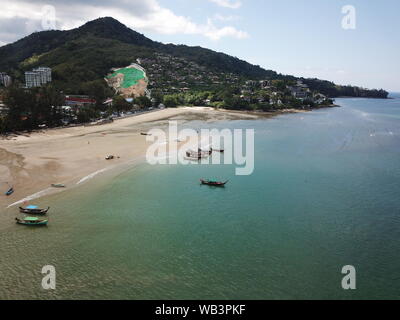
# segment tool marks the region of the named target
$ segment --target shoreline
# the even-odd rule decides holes
[[[205,121],[254,120],[273,117],[291,113],[305,113],[313,110],[301,110],[287,109],[274,112],[262,112],[223,110],[218,110],[208,107],[180,107],[160,110],[115,120],[113,123],[93,126],[79,126],[48,129],[0,139],[0,186],[2,194],[0,196],[0,207],[6,208],[69,190],[85,183],[100,175],[122,167],[138,164],[144,161],[147,148],[149,144],[141,132],[156,128],[166,128],[169,119],[183,123],[196,120]],[[7,187],[7,182],[15,188],[15,192],[7,198],[3,192]],[[64,189],[51,188],[52,183],[61,183],[68,187]],[[111,154],[119,158],[106,162],[105,157]]]
[[[0,207],[4,208],[31,200],[65,191],[80,185],[105,172],[129,164],[139,163],[145,156],[149,144],[140,133],[155,128],[163,128],[167,126],[169,120],[175,120],[179,123],[196,120],[208,121],[258,119],[259,116],[215,110],[207,107],[179,107],[181,108],[166,109],[119,119],[110,124],[49,129],[0,139]],[[4,194],[9,185],[14,187],[15,192],[7,198]],[[67,185],[66,189],[57,189],[50,186],[54,183],[61,183]],[[120,158],[108,161],[104,159],[110,154]]]

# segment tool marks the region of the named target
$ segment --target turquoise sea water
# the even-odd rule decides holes
[[[125,171],[116,177],[99,177],[78,188],[37,202],[42,205],[51,204],[50,224],[47,228],[32,229],[14,225],[15,208],[2,213],[6,222],[0,225],[0,298],[116,299],[400,299],[400,100],[336,99],[341,108],[324,109],[304,114],[291,114],[270,119],[208,123],[194,122],[186,125],[195,127],[238,128],[254,128],[256,133],[255,173],[251,176],[235,177],[234,166],[152,166],[143,164]],[[50,292],[41,289],[41,268],[45,265],[55,265],[57,272],[57,290]],[[357,291],[344,291],[341,287],[341,268],[346,265],[354,265],[357,271]],[[227,189],[213,189],[199,185],[198,180],[204,177],[230,179]]]

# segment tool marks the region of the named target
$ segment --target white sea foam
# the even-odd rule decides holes
[[[14,203],[9,205],[7,208],[9,208],[19,204],[33,200],[44,196],[50,193],[50,192],[54,190],[52,188],[48,188],[46,189],[29,196]]]
[[[386,130],[388,131],[375,131],[370,134],[370,137],[383,136],[383,137],[390,136],[394,136],[398,134],[396,134],[392,131]]]
[[[104,172],[108,170],[108,168],[104,168],[106,169],[102,169],[88,175],[83,178],[78,182],[77,181],[77,185],[78,185],[93,178],[99,174]]]
[[[353,109],[352,112],[361,118],[366,121],[372,122],[376,122],[376,119],[372,118],[371,115],[373,114],[357,109]]]
[[[10,204],[7,208],[9,208],[19,204],[43,197],[50,194],[55,191],[54,188],[48,188],[41,191],[26,197],[14,203]],[[110,169],[111,168],[105,168],[100,170],[99,170],[88,175],[83,178],[78,182],[77,181],[77,185],[81,184],[93,178],[99,174],[104,172]]]

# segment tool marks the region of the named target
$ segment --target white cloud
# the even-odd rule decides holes
[[[216,41],[219,40],[224,37],[234,37],[238,39],[245,39],[249,37],[248,33],[241,31],[239,31],[233,27],[227,26],[220,28],[215,27],[211,19],[208,19],[208,23],[207,26],[204,31],[205,36],[206,36],[211,39]]]
[[[94,1],[72,0],[67,3],[60,0],[47,1],[54,5],[56,16],[56,25],[57,29],[67,30],[81,25],[88,21],[100,17],[111,16],[133,29],[142,32],[150,32],[162,34],[176,34],[201,35],[213,40],[218,40],[224,37],[232,37],[238,39],[242,39],[247,38],[248,34],[231,26],[226,26],[216,27],[209,18],[207,23],[201,24],[192,21],[190,17],[175,14],[173,11],[160,5],[157,0],[132,0],[128,1],[124,0],[110,1],[102,0]],[[9,42],[14,41],[35,31],[41,31],[42,19],[42,7],[49,4],[45,1],[9,0],[1,0],[3,9],[0,12],[0,25],[5,24],[12,26],[12,28],[4,28],[10,30],[5,36],[0,30],[0,41],[5,42]],[[236,7],[238,3],[225,0],[218,0],[217,2],[225,6]],[[228,19],[223,20],[223,16],[219,16],[219,21],[233,21]],[[16,26],[15,21],[18,21],[20,25]]]
[[[210,1],[217,4],[219,6],[232,9],[237,9],[241,7],[242,5],[241,1],[237,0],[238,1],[228,0],[208,0]]]
[[[226,15],[216,14],[213,16],[213,20],[225,22],[236,21],[241,19],[241,17],[232,15],[224,16]]]

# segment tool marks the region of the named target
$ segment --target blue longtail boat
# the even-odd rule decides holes
[[[7,196],[9,196],[14,193],[14,188],[12,187],[4,194]]]
[[[40,209],[36,206],[35,205],[31,205],[24,208],[23,207],[19,207],[20,212],[23,213],[33,215],[46,215],[50,208],[49,206],[47,209]]]

